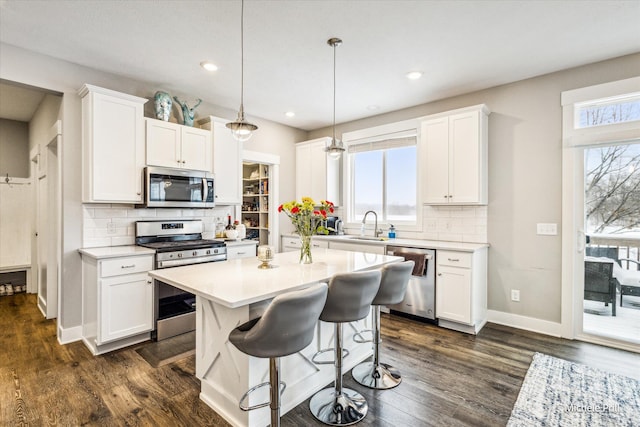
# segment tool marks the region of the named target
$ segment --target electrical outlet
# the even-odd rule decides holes
[[[107,234],[116,234],[116,224],[112,222],[108,222],[107,225]]]
[[[520,291],[518,290],[512,289],[511,292],[511,300],[517,302],[521,301],[520,300]]]

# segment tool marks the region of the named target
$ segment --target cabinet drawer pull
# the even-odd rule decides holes
[[[133,268],[137,265],[133,264],[130,264],[132,265],[122,265],[121,268],[124,269]]]
[[[460,262],[460,259],[448,258],[448,261],[453,262]]]
[[[238,251],[237,254],[240,255],[246,254],[246,252],[242,251]]]

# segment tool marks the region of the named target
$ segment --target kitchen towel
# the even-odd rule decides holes
[[[414,269],[413,267],[412,275],[417,276],[424,276],[427,265],[427,261],[425,255],[425,254],[416,253],[410,252],[402,252],[400,255],[404,257],[406,261],[411,260],[415,262]]]

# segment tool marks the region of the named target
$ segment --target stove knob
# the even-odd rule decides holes
[[[207,250],[206,253],[208,255],[212,254],[211,253],[211,250]]]
[[[177,256],[178,258],[182,258],[182,253],[178,253]]]
[[[218,249],[214,249],[214,253],[218,254],[216,253],[218,253]]]
[[[197,256],[198,254],[198,252],[197,251],[193,251],[192,254],[193,256]]]
[[[173,254],[170,254],[169,257],[172,258],[173,258]]]

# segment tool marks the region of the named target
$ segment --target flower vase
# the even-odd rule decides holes
[[[301,235],[300,237],[301,241],[300,258],[299,262],[302,264],[312,264],[311,243],[311,236]]]

